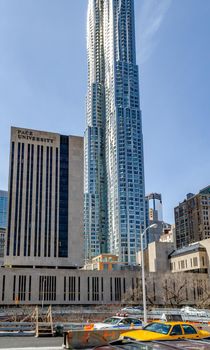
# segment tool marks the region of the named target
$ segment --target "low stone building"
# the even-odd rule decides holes
[[[77,269],[39,268],[8,268],[2,267],[0,270],[0,305],[27,304],[38,305],[42,303],[56,305],[68,305],[70,304],[79,305],[120,304],[125,294],[137,288],[140,276],[134,271],[108,271],[96,271]]]
[[[207,239],[191,244],[188,246],[176,250],[174,242],[162,242],[162,241],[150,243],[144,251],[145,272],[149,273],[154,272],[162,273],[171,272],[175,273],[184,272],[205,273],[210,275],[210,239]],[[137,255],[137,261],[141,266],[141,251],[139,251]]]
[[[170,263],[170,270],[173,272],[187,272],[206,273],[210,274],[210,239],[206,239],[199,242],[194,243],[182,248],[175,251],[171,253],[169,257]]]
[[[90,270],[109,271],[113,270],[117,271],[124,270],[130,271],[139,270],[140,266],[135,264],[131,264],[124,262],[118,260],[118,256],[116,255],[111,254],[107,253],[103,253],[91,259],[91,261],[85,264],[84,269],[86,270]]]
[[[95,271],[78,269],[26,268],[8,268],[2,267],[0,270],[0,305],[10,306],[19,304],[24,305],[104,305],[141,304],[142,300],[141,273],[138,271],[130,271],[126,270],[116,271]],[[147,300],[148,305],[161,306],[170,306],[193,305],[202,304],[209,305],[209,279],[207,274],[185,273],[150,273],[146,274]]]
[[[170,255],[170,261],[171,271],[174,272],[188,272],[186,271],[206,273],[208,272],[208,256],[205,247],[203,247],[200,243],[196,243],[194,244],[193,244],[175,251],[171,254]]]

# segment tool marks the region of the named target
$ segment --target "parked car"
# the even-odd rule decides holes
[[[120,338],[124,339],[141,341],[175,340],[180,339],[199,339],[206,338],[210,337],[210,332],[203,330],[198,329],[193,325],[188,323],[180,322],[152,322],[147,325],[141,330],[135,330],[126,332],[121,334]]]
[[[106,319],[102,322],[96,323],[94,325],[94,329],[98,329],[117,328],[130,328],[131,326],[136,327],[141,327],[142,325],[142,321],[136,318],[130,317],[125,317],[113,316],[111,317]]]
[[[181,311],[182,312],[185,314],[189,315],[190,316],[206,317],[207,315],[205,311],[199,310],[196,309],[189,306],[186,306],[182,308]]]
[[[143,307],[141,306],[127,306],[123,308],[120,311],[121,313],[125,312],[123,313],[132,314],[141,314],[143,309]]]
[[[158,350],[162,349],[167,350],[175,349],[188,350],[194,350],[199,348],[203,350],[210,350],[210,343],[203,342],[199,341],[199,345],[196,340],[189,340],[183,339],[185,340],[179,340],[167,341],[163,347],[163,343],[159,344],[158,342],[149,342],[145,349],[145,343],[129,340],[119,340],[108,343],[110,344],[95,347],[93,350],[146,350],[144,349],[151,350]]]

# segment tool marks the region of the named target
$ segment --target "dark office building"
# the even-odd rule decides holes
[[[162,203],[162,198],[161,194],[157,193],[151,193],[146,196],[146,206],[147,210],[146,213],[148,213],[149,225],[155,224],[158,226],[157,227],[149,229],[147,239],[149,244],[150,243],[154,241],[158,241],[163,232],[163,224]]]
[[[210,238],[210,186],[208,186],[201,190],[196,194],[189,193],[184,201],[180,203],[174,210],[175,215],[176,239],[176,244],[178,249],[189,245],[189,244]]]

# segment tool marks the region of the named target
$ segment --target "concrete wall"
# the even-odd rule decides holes
[[[148,259],[149,263],[148,270],[150,272],[157,272],[164,273],[170,270],[170,268],[168,256],[174,249],[174,245],[173,243],[163,242],[152,242],[152,243],[148,245]]]
[[[0,268],[0,305],[30,304],[35,305],[42,304],[43,300],[45,304],[73,304],[77,305],[84,304],[93,304],[97,305],[106,304],[119,304],[124,299],[124,295],[137,288],[139,275],[135,272],[121,271],[109,271],[109,273],[101,271],[91,271],[75,269],[45,269],[39,268],[35,269],[27,268]]]
[[[104,271],[96,271],[73,269],[47,269],[39,268],[35,269],[27,268],[0,268],[0,305],[40,305],[43,303],[46,305],[92,305],[128,304],[133,303],[138,304],[142,304],[141,275],[139,271],[109,271],[108,273]],[[147,297],[148,304],[151,305],[194,305],[205,299],[208,304],[208,298],[206,298],[209,288],[209,278],[207,274],[200,274],[190,273],[184,274],[180,273],[176,274],[166,273],[151,273],[146,275]]]

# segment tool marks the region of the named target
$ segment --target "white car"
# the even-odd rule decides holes
[[[205,311],[199,310],[196,309],[189,306],[186,306],[182,308],[181,311],[182,312],[187,315],[191,316],[206,317],[207,315]]]
[[[106,319],[102,322],[95,323],[94,325],[94,329],[98,329],[117,328],[123,328],[128,329],[132,326],[136,328],[137,327],[142,327],[142,321],[138,319],[131,317],[125,317],[113,316],[111,317]]]
[[[130,314],[142,314],[143,307],[139,306],[128,306],[123,308],[119,311],[122,312]]]

